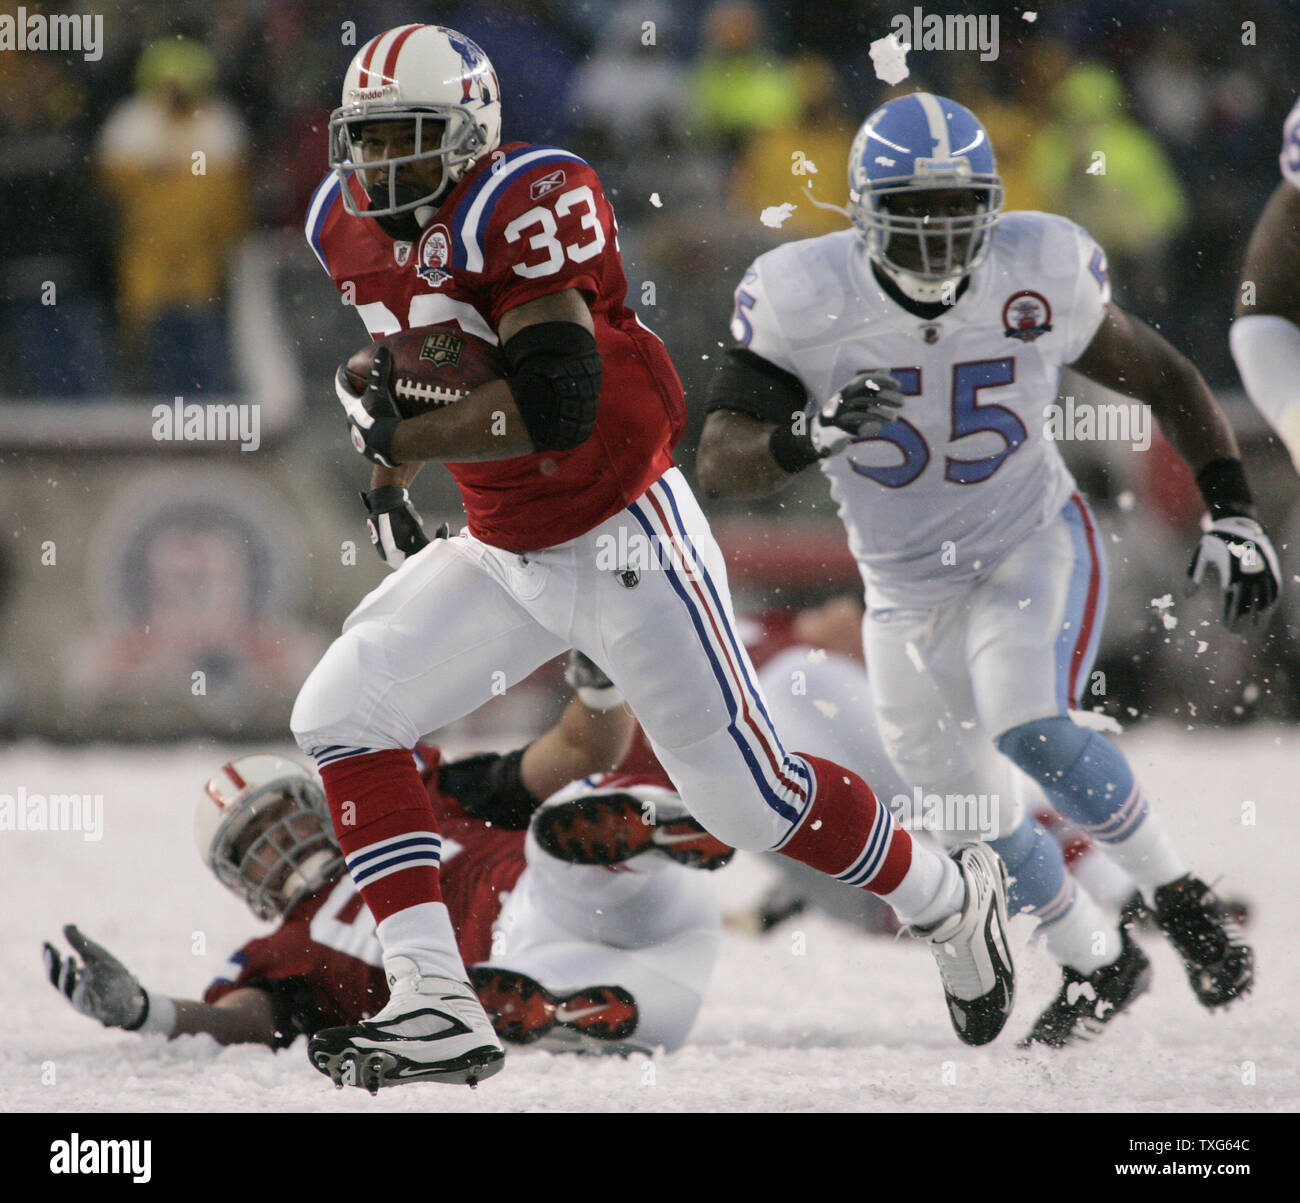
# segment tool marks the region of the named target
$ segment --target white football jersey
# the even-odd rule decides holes
[[[1279,158],[1281,173],[1284,179],[1295,188],[1300,189],[1300,100],[1297,100],[1284,123],[1283,143]]]
[[[946,601],[1059,512],[1076,486],[1054,443],[1047,436],[1047,410],[1056,401],[1060,367],[1080,357],[1098,328],[1111,292],[1104,253],[1085,231],[1065,218],[1037,212],[1012,212],[1000,218],[989,254],[956,304],[930,322],[911,315],[885,293],[871,271],[865,243],[854,229],[784,245],[757,258],[737,290],[732,332],[739,344],[798,377],[812,397],[823,401],[863,371],[885,369],[898,379],[909,399],[899,417],[873,438],[857,441],[823,463],[873,606],[927,607]]]

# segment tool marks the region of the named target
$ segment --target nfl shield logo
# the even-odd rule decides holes
[[[447,330],[437,330],[430,333],[423,342],[419,355],[420,361],[429,361],[436,367],[450,366],[454,368],[459,366],[464,345],[463,339],[454,332]]]
[[[405,266],[409,260],[412,249],[412,243],[408,241],[399,241],[394,243],[394,255],[396,263],[400,267]]]

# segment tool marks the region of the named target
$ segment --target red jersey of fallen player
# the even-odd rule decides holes
[[[416,242],[393,241],[374,220],[348,215],[341,200],[338,176],[327,177],[312,200],[305,229],[313,251],[376,339],[399,331],[450,322],[495,344],[501,315],[520,304],[573,287],[581,291],[590,308],[602,364],[602,384],[595,430],[579,448],[487,462],[446,464],[461,489],[471,534],[489,544],[518,552],[553,546],[586,532],[637,499],[672,464],[671,451],[685,426],[683,389],[663,344],[624,303],[627,286],[617,242],[617,222],[594,171],[575,155],[553,147],[513,143],[485,156],[458,182]],[[361,209],[369,203],[355,175],[348,182]]]
[[[298,1034],[356,1022],[380,1010],[389,998],[374,921],[345,869],[340,876],[297,904],[286,920],[271,935],[251,940],[233,955],[204,993],[204,1002],[214,1003],[236,988],[256,987],[271,994],[278,1047],[288,1046]],[[490,957],[492,929],[504,900],[526,867],[523,849],[525,833],[492,828],[465,815],[456,800],[440,792],[437,785],[441,751],[431,745],[418,745],[416,754],[442,839],[441,889],[465,964],[472,965]]]

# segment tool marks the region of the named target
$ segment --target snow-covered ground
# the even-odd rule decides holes
[[[1300,733],[1277,727],[1243,731],[1187,730],[1169,726],[1139,728],[1120,738],[1193,868],[1252,903],[1259,976],[1253,996],[1223,1014],[1208,1014],[1195,1002],[1173,953],[1156,936],[1141,936],[1155,965],[1155,988],[1096,1045],[1059,1053],[1017,1051],[1014,1044],[1055,990],[1058,974],[1022,919],[1013,923],[1020,976],[1017,1009],[1006,1034],[990,1048],[968,1049],[951,1032],[932,958],[920,944],[863,936],[819,917],[800,916],[764,939],[729,932],[691,1045],[673,1056],[592,1061],[513,1051],[505,1071],[476,1090],[419,1085],[381,1093],[337,1092],[306,1061],[304,1041],[279,1054],[252,1047],[220,1048],[206,1036],[167,1041],[105,1030],[68,1008],[43,978],[40,947],[70,921],[118,955],[151,990],[196,997],[229,953],[262,927],[201,867],[190,830],[196,792],[225,755],[223,748],[193,746],[127,750],[23,744],[0,753],[0,792],[103,794],[103,838],[89,841],[77,832],[0,832],[0,864],[7,928],[0,952],[0,1111],[468,1111],[1175,1111],[1250,1112],[1300,1110],[1300,962],[1295,939],[1299,821]],[[746,857],[715,877],[728,908],[756,898],[771,871],[762,861]]]

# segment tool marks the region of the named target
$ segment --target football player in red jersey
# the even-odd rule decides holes
[[[632,728],[623,708],[597,716],[575,699],[556,726],[522,750],[443,763],[438,747],[417,745],[414,762],[439,822],[442,841],[442,887],[463,961],[501,1039],[556,1051],[625,1052],[680,1047],[698,1013],[719,938],[718,908],[709,881],[689,867],[719,868],[731,855],[688,817],[660,774],[601,773],[556,789],[578,771],[612,764]],[[223,1044],[252,1042],[278,1049],[328,1026],[359,1022],[379,1010],[389,997],[373,920],[344,867],[320,784],[304,767],[277,755],[242,756],[221,769],[200,798],[196,827],[200,854],[218,878],[261,919],[279,921],[275,930],[240,947],[198,1002],[147,991],[114,956],[70,926],[64,934],[81,960],[45,945],[48,978],[79,1011],[109,1026],[169,1036],[207,1032]]]
[[[863,781],[842,767],[783,747],[738,636],[721,553],[670,452],[685,423],[682,388],[663,345],[629,310],[613,212],[590,165],[561,148],[502,142],[498,80],[484,52],[463,34],[434,25],[404,25],[368,40],[350,64],[330,126],[331,172],[311,202],[306,233],[316,255],[373,337],[449,321],[501,348],[508,376],[477,387],[457,403],[402,421],[388,389],[388,354],[377,352],[368,387],[358,395],[342,372],[335,383],[355,447],[376,465],[365,501],[381,553],[398,571],[359,605],[300,693],[290,722],[299,746],[316,759],[348,868],[375,919],[391,989],[390,1004],[371,1021],[322,1031],[308,1043],[311,1062],[338,1084],[387,1085],[419,1080],[474,1083],[502,1068],[503,1052],[467,983],[440,887],[438,825],[408,753],[422,734],[456,720],[570,646],[588,654],[622,691],[690,812],[731,847],[780,852],[881,897],[933,947],[955,1031],[972,1045],[996,1038],[1010,1012],[1014,976],[1005,938],[1005,872],[982,843],[954,850],[951,858],[913,844]],[[462,490],[469,526],[458,538],[425,541],[406,490],[423,461],[444,462]]]

